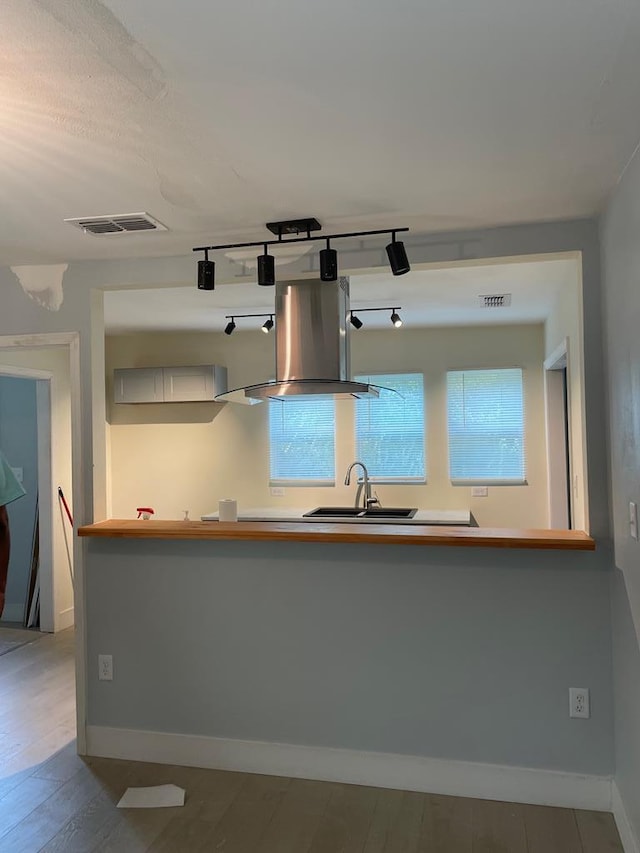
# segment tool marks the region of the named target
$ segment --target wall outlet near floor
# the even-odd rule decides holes
[[[488,497],[488,486],[475,486],[477,487],[472,487],[471,494],[472,497]]]
[[[270,495],[273,497],[284,497],[285,495],[285,491],[284,487],[271,487],[270,490]]]
[[[629,531],[631,538],[637,541],[638,539],[638,525],[637,504],[632,501],[629,504]]]
[[[112,655],[101,655],[98,656],[99,680],[104,681],[113,681],[113,659]]]
[[[570,706],[570,717],[575,718],[590,718],[590,700],[588,688],[569,688]]]

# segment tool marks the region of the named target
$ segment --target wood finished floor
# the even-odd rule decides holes
[[[622,853],[614,821],[610,814],[466,799],[312,781],[102,759],[82,760],[74,753],[73,632],[66,631],[0,656],[0,853],[144,853],[200,853],[454,853]],[[114,806],[127,786],[171,783],[184,787],[188,794],[184,808],[149,810],[119,810]]]

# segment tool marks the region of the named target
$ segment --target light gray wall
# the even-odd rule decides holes
[[[371,546],[294,543],[115,541],[91,540],[88,578],[89,657],[93,663],[101,652],[114,655],[114,682],[90,680],[89,717],[90,724],[398,753],[601,774],[612,772],[612,724],[607,560],[602,555],[397,546]],[[592,718],[572,721],[568,715],[568,686],[590,686],[592,693]]]
[[[230,544],[228,558],[222,566],[198,555],[197,546],[157,543],[139,548],[140,559],[121,566],[109,547],[87,551],[90,722],[198,731],[213,711],[198,706],[210,671],[222,679],[217,697],[233,678],[232,702],[208,723],[219,733],[299,741],[315,739],[355,747],[362,744],[474,760],[608,772],[612,767],[609,605],[606,541],[609,533],[602,350],[599,241],[596,223],[587,221],[534,224],[448,234],[412,235],[405,240],[413,264],[575,251],[581,253],[584,297],[587,450],[589,470],[590,529],[602,546],[597,555],[450,550],[437,553],[418,548],[407,558],[394,548],[381,567],[379,549],[345,550],[343,562],[334,563],[327,549],[305,550],[285,545],[265,547],[268,561],[254,561],[241,543]],[[65,299],[59,312],[47,312],[29,300],[9,270],[0,270],[0,289],[3,294],[0,334],[79,330],[81,336],[83,437],[83,460],[86,472],[100,468],[100,429],[104,429],[104,369],[98,305],[93,304],[93,289],[195,285],[195,260],[188,252],[184,257],[72,264],[64,278]],[[235,631],[231,613],[221,613],[217,624],[207,613],[217,613],[217,592],[242,616],[259,615],[265,602],[287,630],[270,621],[258,637],[269,655],[264,675],[254,661],[263,661],[261,648]],[[285,689],[291,665],[304,683],[323,684],[335,717],[311,709],[308,725],[287,711],[305,698],[271,689],[268,680]],[[594,715],[591,721],[569,721],[567,709],[568,686],[589,686],[594,694]],[[387,266],[382,243],[375,241],[346,255],[353,271]],[[116,681],[111,685],[97,683],[96,651],[116,654]],[[207,659],[194,648],[193,619],[205,620],[196,639],[212,636]],[[476,716],[467,708],[462,719],[451,718],[472,681]],[[239,271],[217,257],[219,280],[229,286]],[[285,268],[292,279],[310,271],[313,256]],[[93,493],[88,489],[79,520],[91,519]],[[149,681],[149,692],[122,690],[121,676],[127,688]],[[157,695],[171,694],[166,713],[159,706]],[[251,690],[259,688],[265,703],[257,707]],[[307,610],[317,592],[319,610]]]
[[[6,596],[6,609],[3,618],[18,621],[22,620],[29,582],[38,486],[38,459],[36,381],[27,379],[0,376],[0,447],[11,465],[23,469],[24,485],[26,496],[10,504],[8,509],[12,542]]]
[[[636,838],[640,838],[640,652],[634,627],[627,590],[622,572],[616,570],[612,578],[612,619],[614,680],[615,779],[624,801],[627,814],[635,832]]]
[[[640,723],[640,652],[638,644],[640,633],[640,544],[629,536],[629,502],[634,501],[640,506],[640,166],[640,158],[636,157],[627,170],[602,222],[603,276],[603,305],[606,322],[606,349],[608,374],[612,520],[614,535],[615,561],[621,572],[616,572],[613,580],[612,607],[616,735],[616,778],[637,838],[640,840]]]

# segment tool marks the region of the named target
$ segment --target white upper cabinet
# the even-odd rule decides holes
[[[116,403],[156,403],[164,401],[163,369],[159,368],[143,369],[118,369],[114,371],[114,399]]]
[[[114,399],[116,403],[154,403],[210,401],[227,390],[227,371],[225,367],[214,365],[198,365],[196,366],[153,368],[134,368],[118,369],[114,371]]]

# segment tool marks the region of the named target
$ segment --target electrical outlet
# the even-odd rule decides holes
[[[113,659],[112,655],[101,655],[98,656],[99,680],[108,681],[113,681]]]
[[[471,494],[472,497],[488,497],[488,486],[478,486],[476,487],[472,487]]]
[[[270,489],[270,493],[272,497],[281,497],[285,496],[285,491],[284,487],[271,487]]]
[[[631,538],[637,541],[638,539],[638,527],[637,504],[632,501],[629,504],[629,531]]]
[[[570,717],[575,718],[590,718],[590,700],[588,688],[569,688],[570,710]]]

